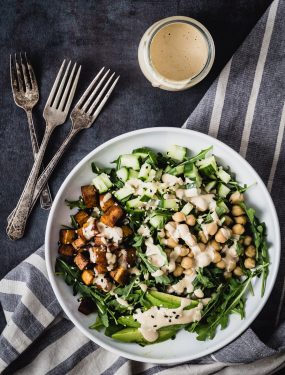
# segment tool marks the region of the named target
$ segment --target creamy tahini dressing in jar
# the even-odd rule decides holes
[[[207,29],[199,22],[191,18],[182,16],[176,16],[164,19],[157,22],[146,31],[141,40],[138,51],[139,64],[143,73],[153,86],[172,91],[178,91],[186,89],[198,83],[207,75],[211,68],[214,60],[215,50],[213,39]]]

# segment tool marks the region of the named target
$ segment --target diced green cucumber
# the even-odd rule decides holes
[[[168,157],[169,157],[177,161],[183,161],[187,153],[187,148],[180,146],[176,145],[172,145],[168,150],[166,153]]]
[[[99,192],[99,193],[103,193],[109,190],[112,186],[113,185],[111,181],[110,180],[108,175],[104,173],[101,173],[101,174],[95,177],[92,181],[93,184]]]
[[[205,187],[205,191],[208,193],[215,187],[217,182],[215,181],[210,181]]]
[[[128,180],[129,176],[129,170],[125,167],[123,167],[119,169],[116,173],[118,178],[125,182]]]
[[[131,168],[138,171],[140,168],[139,158],[137,155],[131,154],[120,155],[120,163],[119,161],[120,168],[123,167]]]
[[[209,177],[215,174],[217,170],[217,166],[215,157],[213,156],[207,158],[197,162],[196,165],[197,165],[200,172]]]
[[[176,176],[180,175],[184,173],[184,165],[177,165],[176,167],[172,167],[172,168],[170,167],[167,171],[167,167],[165,171],[165,172],[170,174]]]
[[[224,198],[229,194],[230,190],[227,186],[221,183],[219,183],[217,190],[217,192],[219,196]]]
[[[223,182],[227,184],[231,179],[231,175],[225,171],[220,167],[216,173],[217,177]]]
[[[173,198],[169,199],[162,199],[160,202],[160,207],[164,208],[165,209],[174,210],[172,211],[177,211],[179,210],[179,206],[176,198]]]
[[[150,217],[149,222],[154,228],[158,229],[162,229],[164,226],[166,219],[167,218],[163,215],[158,214],[154,214],[154,215]]]
[[[196,186],[196,187],[200,187],[202,183],[202,179],[200,175],[199,174],[198,170],[194,163],[192,163],[188,162],[190,163],[186,163],[184,167],[184,176],[195,182]]]
[[[215,210],[217,214],[219,217],[229,212],[229,209],[225,203],[221,200],[219,200],[218,202],[217,200],[216,208]]]
[[[131,315],[127,316],[120,316],[118,319],[118,323],[125,326],[130,327],[136,328],[140,327],[140,323],[134,320],[134,317]]]
[[[156,171],[155,179],[159,181],[161,179],[163,172],[163,171],[164,170],[160,169]]]
[[[138,178],[142,179],[144,181],[147,179],[151,170],[151,165],[147,163],[144,163],[141,167],[139,173]]]
[[[125,186],[115,192],[114,195],[119,201],[120,199],[120,201],[133,194],[133,189],[129,186]]]
[[[141,202],[147,202],[152,198],[150,197],[149,196],[145,194],[146,195],[143,195],[140,199]]]
[[[140,199],[141,198],[135,198],[131,200],[129,200],[127,201],[126,206],[128,208],[132,208],[130,209],[137,208],[141,207],[143,203]]]
[[[147,158],[149,154],[149,149],[145,148],[139,148],[134,150],[133,149],[132,154],[133,154],[137,156],[142,158],[143,159]]]
[[[151,182],[156,178],[156,171],[153,169],[151,169],[147,178],[146,181]]]
[[[129,170],[129,175],[128,179],[137,179],[139,174],[139,172],[132,169]]]
[[[183,213],[186,215],[190,215],[189,214],[192,210],[193,209],[193,205],[189,202],[185,204],[181,211]]]

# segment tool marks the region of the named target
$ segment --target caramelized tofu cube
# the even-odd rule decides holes
[[[90,249],[90,258],[92,263],[96,263],[95,268],[96,272],[97,272],[100,274],[107,272],[108,263],[107,260],[106,255],[107,251],[105,247],[99,246],[101,247],[94,247]]]
[[[58,251],[59,254],[65,256],[73,256],[74,252],[74,249],[72,245],[68,244],[64,244],[64,245],[59,246]]]
[[[80,253],[79,253],[75,256],[74,261],[74,262],[80,270],[82,270],[89,264],[89,260],[84,254]]]
[[[125,225],[123,225],[122,228],[123,234],[123,238],[126,238],[130,236],[133,232],[131,228]]]
[[[100,206],[103,212],[107,211],[109,208],[115,204],[115,201],[110,193],[105,193],[107,194],[100,194],[99,198]]]
[[[80,239],[85,240],[85,237],[83,233],[83,227],[78,229],[77,228],[76,232],[79,238],[82,238]]]
[[[95,236],[94,240],[95,246],[95,247],[104,246],[108,243],[107,242],[105,238],[101,236]]]
[[[75,230],[71,229],[61,229],[60,232],[60,243],[63,244],[69,244],[73,242],[76,237],[76,235]]]
[[[94,278],[94,272],[91,270],[84,270],[82,273],[81,277],[83,282],[87,285],[88,285],[88,286],[93,284]]]
[[[81,248],[86,244],[86,241],[83,239],[79,237],[80,238],[78,238],[74,241],[72,243],[72,247],[73,245],[74,249],[78,251]]]
[[[83,200],[87,208],[92,208],[97,206],[97,192],[94,186],[95,185],[85,185],[87,186],[82,186],[81,189]]]
[[[86,223],[89,217],[89,216],[86,212],[81,210],[82,211],[80,211],[75,215],[74,216],[75,219],[79,226],[80,227],[82,227],[84,223]]]
[[[86,298],[82,299],[78,308],[78,311],[86,315],[88,315],[96,310],[96,306],[94,302],[89,298]]]
[[[101,216],[100,221],[104,224],[111,227],[114,227],[118,220],[124,215],[124,211],[123,210],[119,205],[115,204],[112,206]]]
[[[126,282],[127,276],[127,271],[126,269],[122,267],[118,267],[118,268],[110,272],[110,276],[118,283],[120,284],[124,284]]]

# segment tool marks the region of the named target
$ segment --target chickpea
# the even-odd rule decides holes
[[[244,197],[243,194],[237,191],[232,194],[231,194],[230,198],[230,202],[233,204],[239,203],[243,201],[244,201]]]
[[[200,299],[204,297],[204,294],[202,290],[200,289],[196,289],[195,291],[194,289],[194,294],[196,297]]]
[[[190,268],[190,269],[183,270],[185,271],[183,273],[186,275],[192,275],[194,273],[193,269]]]
[[[226,265],[224,261],[222,260],[216,264],[217,267],[221,269],[225,269]]]
[[[174,276],[177,277],[181,276],[184,270],[181,266],[182,265],[177,265],[173,273]]]
[[[174,221],[179,223],[182,222],[186,221],[186,217],[184,213],[182,212],[175,212],[177,213],[173,214],[172,218]]]
[[[194,265],[194,261],[193,259],[188,257],[184,257],[181,262],[181,265],[184,269],[188,269],[193,267]]]
[[[221,254],[216,251],[215,250],[213,257],[213,263],[219,263],[222,259]]]
[[[254,246],[252,245],[251,245],[247,247],[245,251],[246,256],[251,258],[255,257],[256,253],[256,250]]]
[[[180,255],[183,257],[188,255],[189,253],[189,248],[185,247],[187,246],[182,246],[180,249]]]
[[[181,263],[182,259],[181,255],[180,257],[179,255],[176,259],[176,263],[179,264]]]
[[[194,255],[192,251],[190,250],[187,256],[191,258],[194,258]]]
[[[232,228],[233,233],[239,235],[243,234],[245,230],[244,226],[240,224],[235,224]]]
[[[209,246],[212,246],[216,251],[220,251],[221,249],[221,247],[219,243],[215,240],[211,240],[209,244],[211,245]]]
[[[224,243],[230,238],[231,232],[229,229],[224,228],[220,228],[216,234],[215,236],[215,240],[220,243]]]
[[[187,216],[186,219],[186,223],[190,226],[195,226],[196,222],[196,219],[194,215],[191,214]]]
[[[243,271],[242,270],[238,265],[233,271],[235,275],[239,277],[243,275]]]
[[[231,278],[232,276],[232,272],[225,271],[224,273],[224,277],[227,279]]]
[[[231,226],[229,225],[233,224],[233,221],[231,217],[227,215],[225,216],[224,217],[224,224],[227,226]]]
[[[171,248],[176,248],[174,247],[178,246],[178,242],[176,242],[173,238],[169,238],[166,240],[164,240],[164,243]]]
[[[250,245],[252,241],[252,237],[250,236],[245,236],[244,241],[244,245],[249,246]]]
[[[203,231],[199,231],[199,237],[201,241],[205,244],[207,243],[207,239]]]
[[[204,250],[205,252],[206,246],[204,243],[200,242],[199,241],[198,245],[200,249],[203,253]]]
[[[232,261],[234,262],[231,262],[229,263],[227,269],[228,267],[228,272],[229,272],[233,271],[236,267],[236,262]]]
[[[238,216],[234,218],[236,223],[239,224],[245,225],[247,221],[246,216],[244,215],[240,216]]]
[[[255,267],[255,260],[251,258],[246,258],[244,262],[244,264],[245,268],[250,269]]]
[[[244,214],[244,210],[238,205],[234,205],[233,207],[232,205],[232,212],[233,216],[240,216]]]
[[[213,235],[217,232],[218,228],[218,227],[217,223],[213,222],[212,223],[206,224],[206,228],[209,235]]]

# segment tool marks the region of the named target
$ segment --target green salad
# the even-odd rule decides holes
[[[224,329],[228,324],[231,314],[238,314],[244,319],[246,299],[249,293],[253,293],[252,280],[257,277],[262,278],[261,296],[264,294],[269,266],[265,224],[259,221],[253,209],[246,202],[247,185],[241,187],[229,169],[220,166],[211,147],[193,156],[186,147],[173,145],[164,155],[147,148],[136,149],[130,154],[120,155],[113,163],[115,168],[103,168],[91,163],[94,178],[89,185],[81,186],[81,196],[75,201],[66,200],[67,205],[72,209],[71,224],[60,229],[58,255],[55,267],[56,274],[63,277],[78,299],[80,312],[84,314],[98,313],[90,329],[96,329],[117,340],[145,345],[155,343],[174,338],[177,332],[183,329],[195,335],[199,341],[214,338],[218,328]]]

